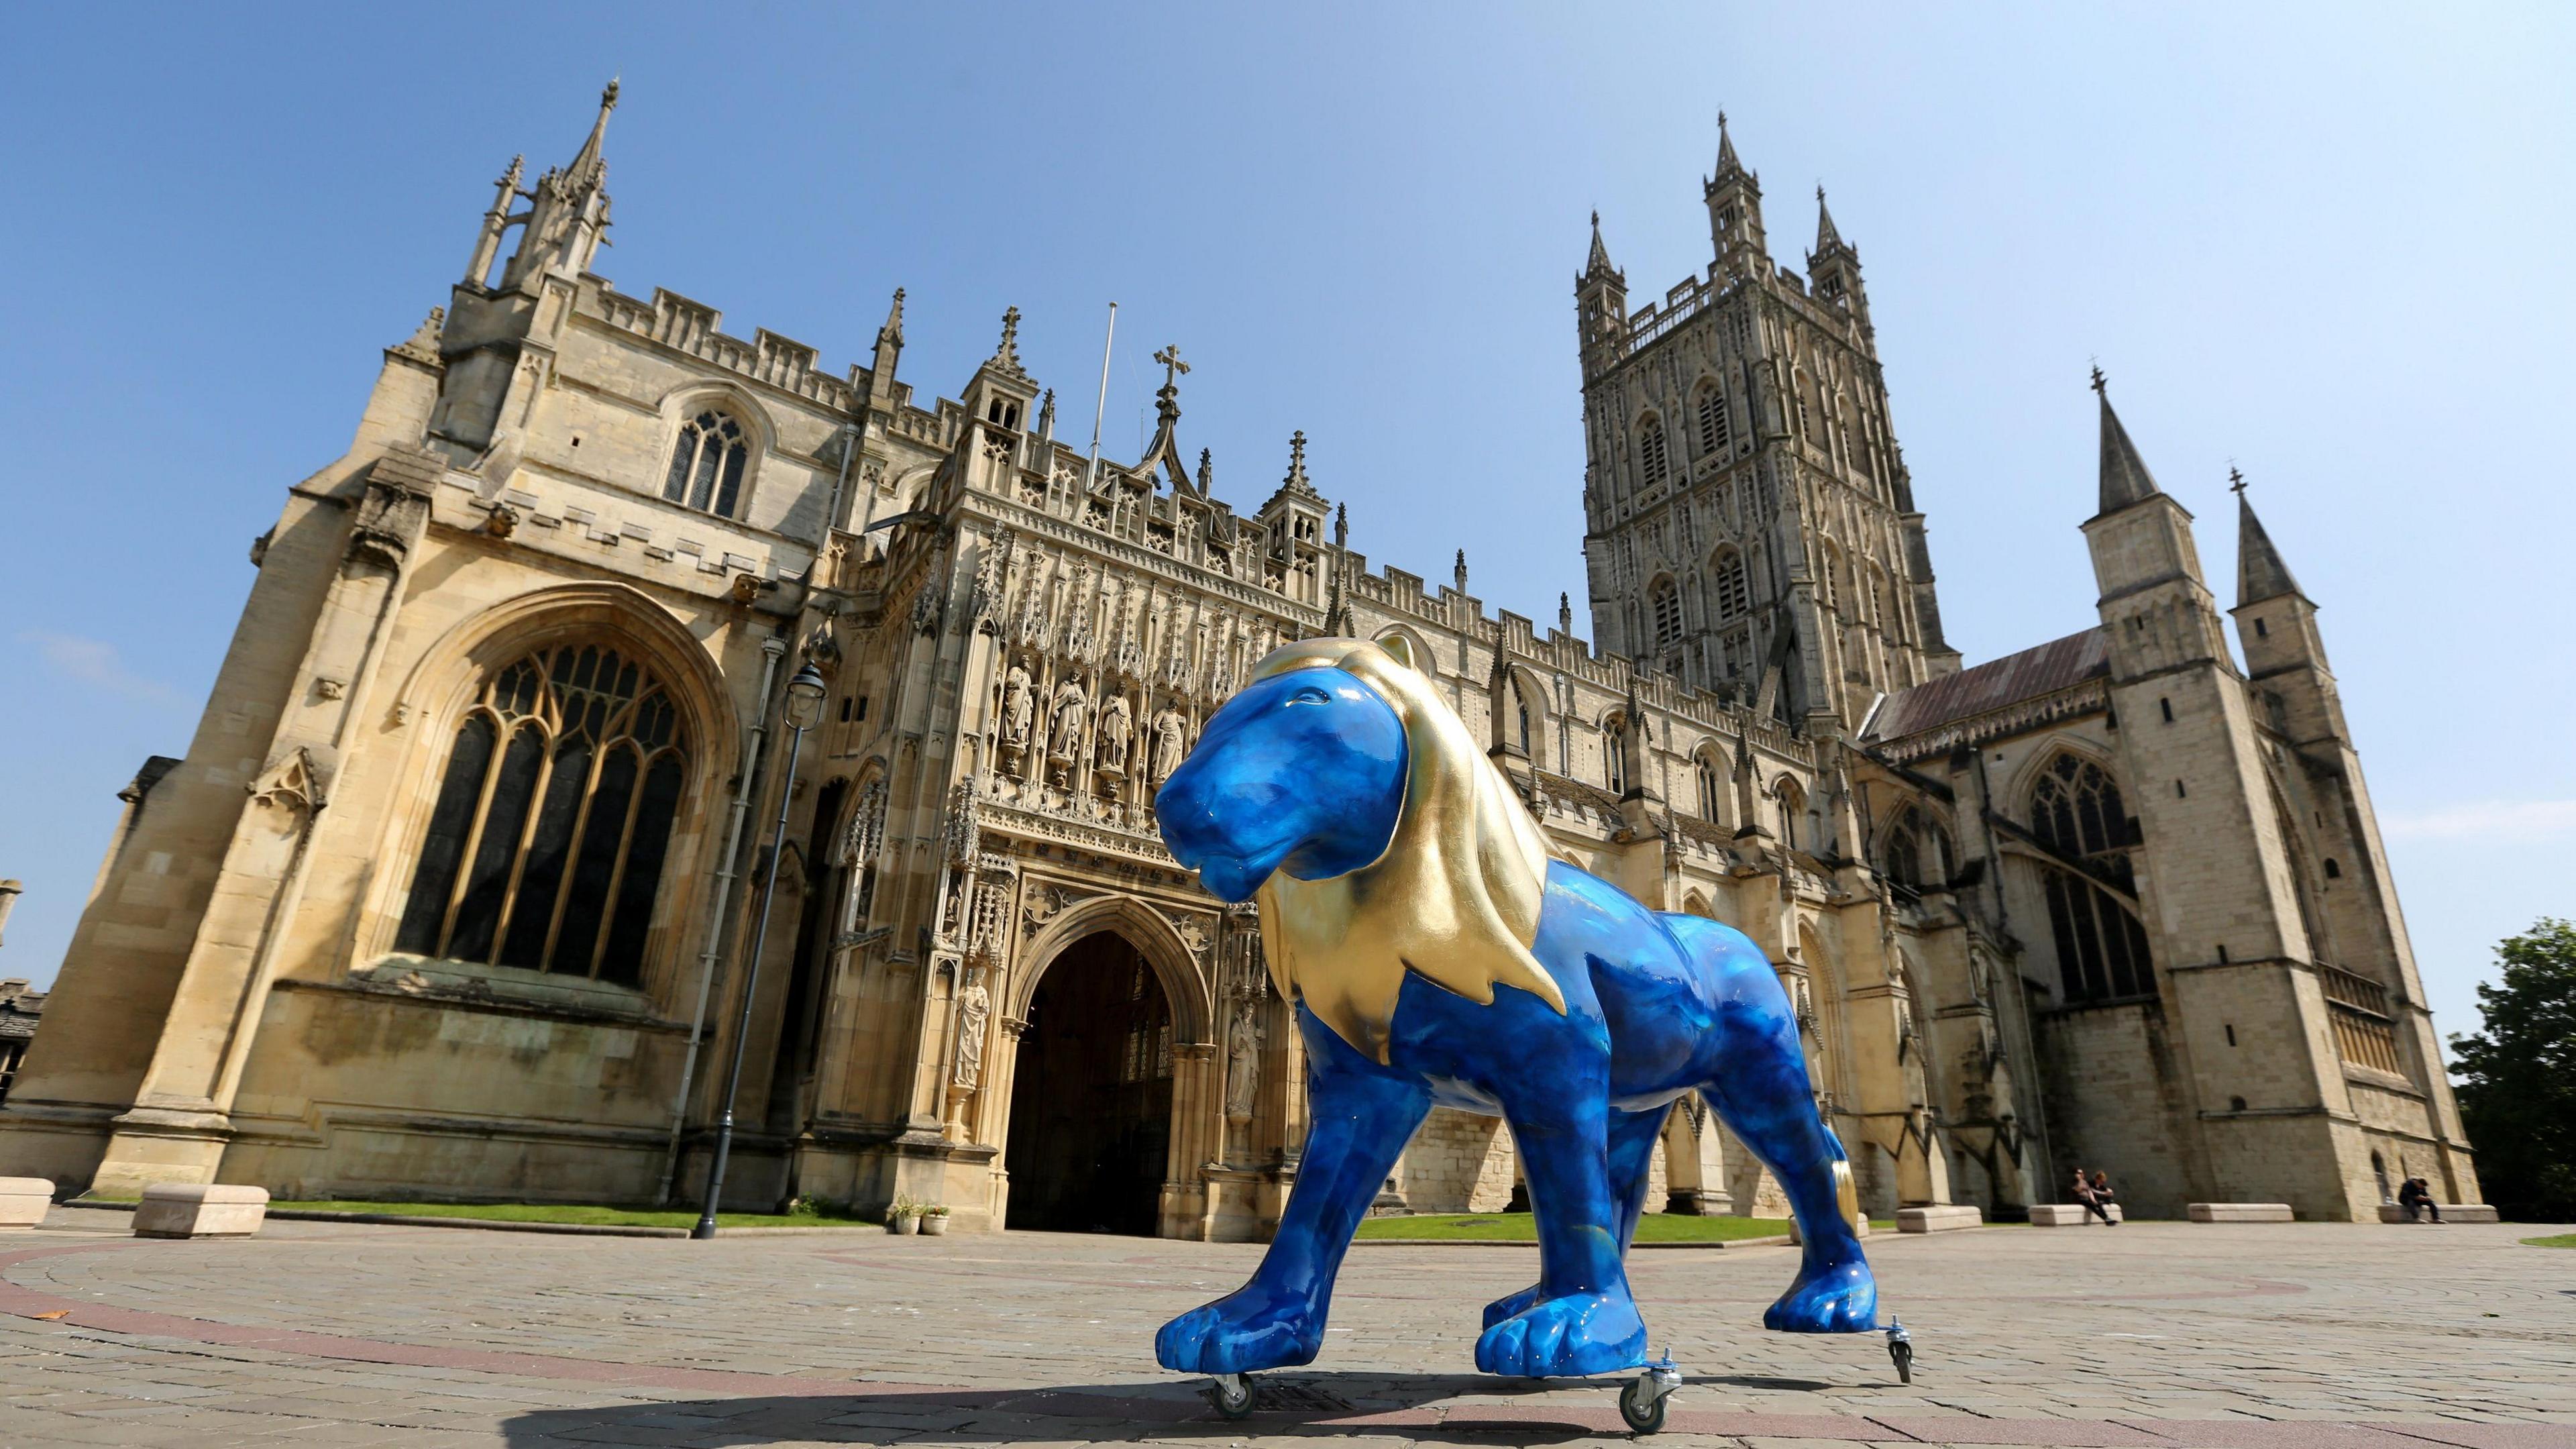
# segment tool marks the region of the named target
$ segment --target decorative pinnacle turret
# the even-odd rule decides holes
[[[1016,335],[1021,316],[1019,309],[1015,305],[1006,309],[1003,319],[1001,336],[990,364],[1013,376],[1026,377],[1016,347]]]
[[[1462,594],[1467,591],[1469,577],[1465,550],[1461,548],[1456,551],[1454,570],[1454,581],[1456,590]]]
[[[880,347],[889,346],[900,348],[904,341],[903,328],[903,318],[906,293],[904,288],[898,287],[893,292],[888,315],[886,321],[881,327],[877,340]]]
[[[1559,613],[1559,631],[1571,636],[1573,620],[1569,594],[1561,591]]]

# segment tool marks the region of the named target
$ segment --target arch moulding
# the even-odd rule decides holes
[[[1167,918],[1138,897],[1112,893],[1067,904],[1025,948],[1021,959],[1028,964],[1015,973],[1004,1002],[1003,1016],[1025,1022],[1038,984],[1060,955],[1079,940],[1104,931],[1114,932],[1140,953],[1154,971],[1172,1009],[1175,1047],[1211,1045],[1213,1009],[1194,954]]]

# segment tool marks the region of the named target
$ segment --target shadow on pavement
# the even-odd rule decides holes
[[[860,1382],[848,1394],[690,1399],[523,1413],[503,1423],[504,1441],[514,1449],[578,1445],[821,1442],[889,1445],[930,1435],[945,1443],[1045,1441],[1240,1440],[1251,1434],[1366,1434],[1374,1428],[1401,1428],[1406,1438],[1478,1443],[1554,1444],[1593,1437],[1618,1428],[1615,1398],[1626,1376],[1538,1384],[1479,1375],[1284,1373],[1260,1375],[1258,1407],[1247,1421],[1221,1419],[1200,1392],[1201,1380],[1027,1388],[870,1391]],[[1426,1407],[1470,1395],[1489,1401]],[[1538,1399],[1570,1388],[1583,1395]],[[1534,1400],[1495,1403],[1496,1397]]]

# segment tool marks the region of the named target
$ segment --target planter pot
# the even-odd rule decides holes
[[[924,1235],[944,1235],[949,1231],[950,1219],[947,1215],[931,1216],[926,1215],[920,1219],[919,1232]]]
[[[921,1219],[915,1215],[906,1215],[889,1219],[888,1230],[894,1234],[903,1235],[914,1234],[920,1229]]]

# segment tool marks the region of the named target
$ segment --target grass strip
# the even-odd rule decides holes
[[[271,1202],[271,1208],[594,1226],[689,1228],[699,1219],[695,1210],[640,1210],[581,1204],[487,1204],[320,1200]],[[871,1219],[815,1211],[786,1214],[720,1212],[717,1225],[728,1228],[866,1226],[879,1225]]]

